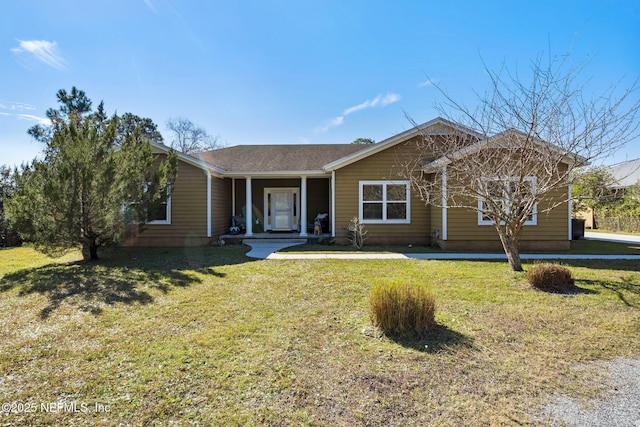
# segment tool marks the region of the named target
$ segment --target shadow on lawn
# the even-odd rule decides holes
[[[466,336],[443,325],[438,324],[430,330],[425,337],[418,338],[414,335],[392,336],[388,338],[406,348],[410,348],[421,352],[434,353],[442,352],[455,347],[465,347],[469,348],[473,347],[473,340]]]
[[[633,308],[640,308],[640,276],[629,275],[625,277],[620,277],[620,280],[578,280],[581,282],[591,286],[603,288],[613,293],[626,305]]]
[[[79,262],[63,264],[51,264],[40,267],[20,270],[6,275],[0,279],[0,293],[17,287],[21,296],[37,293],[48,297],[48,304],[39,312],[40,318],[46,319],[64,302],[78,306],[80,310],[100,315],[103,305],[125,304],[130,305],[145,305],[153,302],[154,298],[147,290],[156,289],[167,294],[173,287],[185,287],[202,281],[196,273],[225,278],[225,274],[216,270],[216,266],[235,263],[232,259],[242,260],[238,255],[226,260],[223,256],[215,257],[210,248],[175,248],[161,249],[157,248],[143,249],[120,248],[116,250],[108,250],[101,254],[102,259],[95,262]]]

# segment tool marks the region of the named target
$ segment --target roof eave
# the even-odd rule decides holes
[[[298,171],[294,170],[268,171],[259,171],[256,170],[252,171],[230,171],[224,173],[224,177],[233,178],[244,178],[248,177],[265,178],[278,178],[303,177],[301,176],[310,177],[325,177],[329,174],[323,170],[302,170]]]

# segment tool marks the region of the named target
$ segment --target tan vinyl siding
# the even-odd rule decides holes
[[[538,205],[537,225],[524,225],[521,241],[557,241],[568,240],[568,204],[564,203],[548,212],[543,212],[551,205],[543,202]],[[492,241],[498,241],[499,237],[493,225],[478,225],[478,214],[475,210],[460,208],[449,208],[447,212],[448,234],[448,241],[471,241],[475,240]],[[554,192],[555,199],[566,197],[566,189],[559,189]]]
[[[171,224],[145,224],[145,230],[129,239],[125,244],[140,246],[179,246],[206,245],[209,241],[207,234],[207,177],[203,170],[179,160],[178,165],[178,175],[171,192]],[[158,157],[163,158],[164,154]]]
[[[224,179],[213,177],[211,185],[211,207],[212,215],[211,232],[213,238],[226,233],[231,225],[231,218],[232,214],[231,205],[232,207],[231,192],[232,184],[231,179],[227,178]]]
[[[351,219],[359,214],[359,182],[363,180],[404,180],[398,173],[399,169],[397,166],[405,156],[412,156],[415,152],[415,144],[410,141],[394,146],[337,170],[335,174],[335,205],[336,239],[338,243],[346,243],[346,229]],[[365,224],[368,231],[368,243],[393,244],[428,244],[430,240],[430,209],[420,198],[412,189],[410,201],[410,224]]]
[[[550,201],[567,200],[568,187],[560,187],[549,192],[537,207],[537,225],[524,225],[521,237],[521,248],[560,249],[559,243],[564,242],[568,248],[568,225],[569,221],[568,210],[568,203],[564,202],[550,210],[548,209],[554,204]],[[447,212],[448,242],[499,242],[499,237],[494,225],[478,225],[478,212],[472,209],[460,208],[449,208]],[[466,202],[470,206],[477,206],[477,199]],[[448,244],[448,248],[454,248],[453,244]],[[560,168],[566,168],[566,165],[561,165]],[[468,247],[474,247],[473,243]]]
[[[442,218],[442,208],[434,206],[431,206],[430,212],[431,216],[430,221],[431,225],[430,230],[430,235],[433,236],[437,233],[439,239],[442,238],[443,229]]]

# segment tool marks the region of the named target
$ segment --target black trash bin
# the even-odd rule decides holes
[[[572,218],[572,239],[575,240],[584,239],[585,229],[585,219]]]

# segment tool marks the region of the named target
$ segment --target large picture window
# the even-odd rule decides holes
[[[359,190],[359,216],[362,223],[410,223],[410,185],[409,181],[360,181]]]
[[[532,197],[535,190],[536,181],[536,177],[527,177],[521,182],[519,178],[515,178],[509,179],[492,179],[488,178],[483,182],[492,201],[500,206],[505,212],[509,212],[510,206],[517,205]],[[480,198],[478,201],[478,225],[494,225],[492,218],[488,215],[488,207],[485,199]],[[537,225],[537,203],[528,215],[525,225]]]

